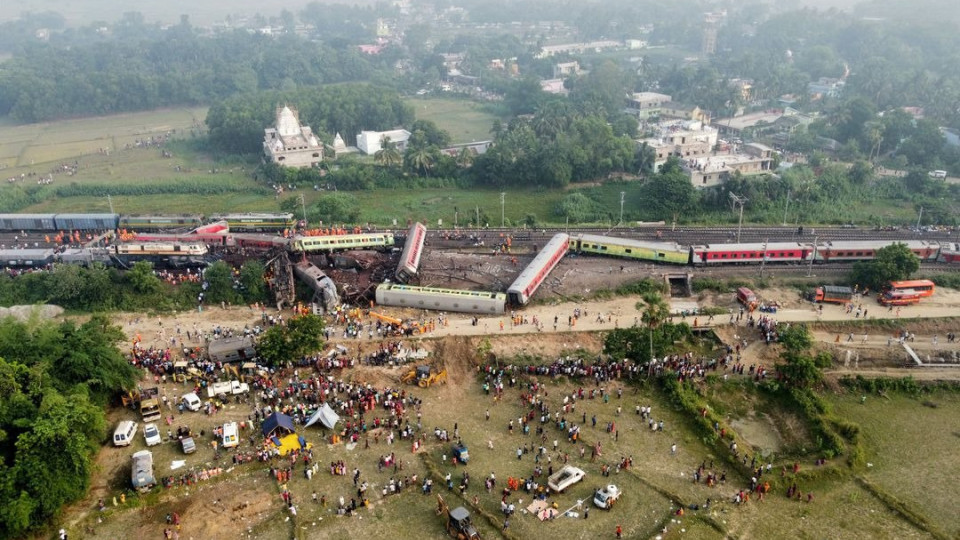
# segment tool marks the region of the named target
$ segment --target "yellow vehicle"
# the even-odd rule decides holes
[[[415,384],[422,388],[426,388],[437,383],[446,383],[447,372],[444,368],[438,372],[433,370],[430,366],[422,365],[415,368],[417,369],[411,370],[401,377],[401,381],[408,384]]]

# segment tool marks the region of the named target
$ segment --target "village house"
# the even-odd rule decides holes
[[[738,172],[744,176],[762,174],[772,171],[772,157],[758,157],[747,154],[729,154],[703,157],[682,161],[683,167],[689,176],[692,184],[697,188],[713,187],[722,183]]]
[[[670,101],[661,105],[660,110],[660,117],[667,119],[675,118],[673,119],[690,120],[704,123],[709,125],[711,117],[709,112],[702,109],[698,106]]]
[[[263,147],[265,155],[271,162],[290,167],[310,167],[315,166],[322,162],[324,149],[322,144],[312,132],[311,128],[300,124],[297,109],[287,106],[277,109],[276,118],[276,127],[265,129]]]
[[[630,95],[626,101],[626,112],[637,117],[638,119],[643,120],[659,116],[663,105],[672,101],[671,96],[654,92],[638,92]]]

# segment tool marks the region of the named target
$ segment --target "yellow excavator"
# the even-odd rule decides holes
[[[415,384],[422,388],[426,388],[434,384],[446,382],[447,374],[446,368],[438,371],[426,365],[421,365],[410,371],[401,377],[401,381],[407,384]]]

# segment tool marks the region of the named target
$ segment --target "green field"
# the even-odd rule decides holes
[[[838,414],[860,424],[867,452],[868,467],[863,476],[880,489],[898,499],[911,509],[927,518],[933,526],[952,538],[960,538],[960,514],[956,512],[957,498],[956,478],[960,477],[960,461],[957,457],[957,447],[960,440],[960,395],[943,392],[939,392],[932,395],[914,398],[896,394],[889,396],[868,396],[865,404],[861,404],[859,395],[833,396],[831,400]]]
[[[453,143],[464,143],[491,139],[490,131],[493,122],[497,117],[483,110],[481,105],[471,101],[456,99],[428,98],[430,99],[412,98],[405,101],[415,108],[416,119],[433,121],[440,128],[448,132]]]
[[[0,166],[7,168],[4,173],[17,174],[31,170],[42,172],[46,169],[45,164],[72,161],[82,156],[98,156],[103,148],[115,153],[136,140],[172,132],[181,137],[193,131],[197,133],[204,131],[205,107],[171,109],[22,125],[0,124]]]

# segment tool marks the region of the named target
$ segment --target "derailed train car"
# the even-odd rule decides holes
[[[400,284],[384,283],[377,287],[375,294],[377,304],[387,306],[435,310],[452,312],[494,315],[504,314],[507,295],[502,293],[422,287]]]

